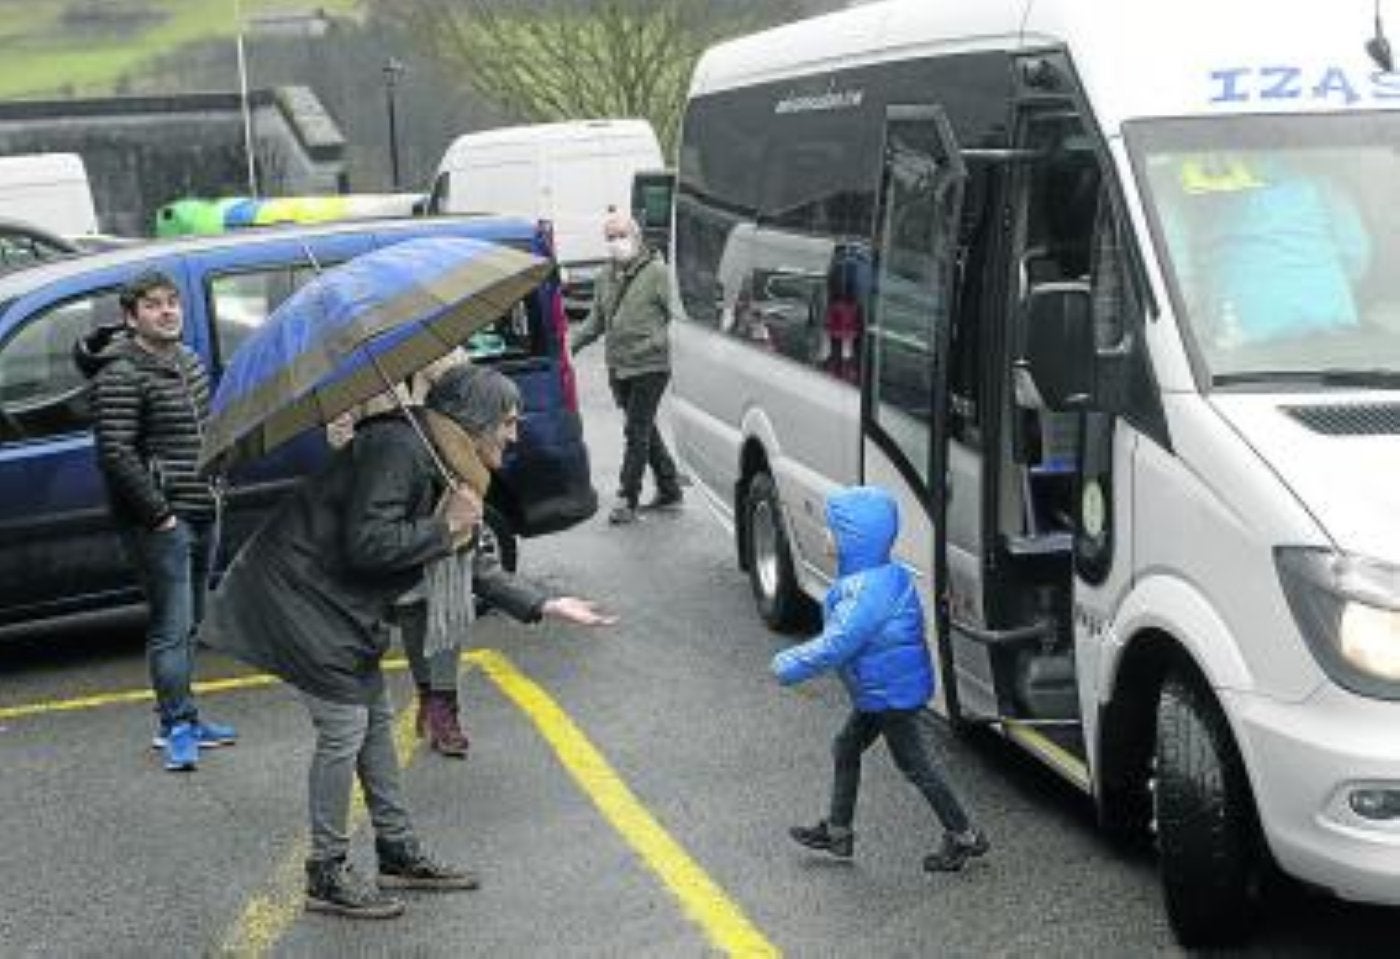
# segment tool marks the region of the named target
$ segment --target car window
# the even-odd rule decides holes
[[[209,282],[209,309],[213,319],[219,364],[225,365],[236,351],[268,317],[280,305],[295,291],[315,276],[317,271],[307,266],[279,266],[215,275]],[[321,269],[332,267],[334,263],[322,263]]]
[[[472,361],[485,363],[522,358],[545,353],[544,331],[538,297],[530,296],[520,301],[490,324],[477,331],[463,344]]]
[[[113,325],[122,322],[117,289],[109,289],[58,303],[29,317],[19,331],[0,347],[0,442],[33,439],[85,430],[90,424],[86,380],[74,365],[72,352],[75,341],[100,325]]]
[[[30,235],[10,234],[0,236],[0,272],[22,268],[35,263],[65,255],[69,251]]]

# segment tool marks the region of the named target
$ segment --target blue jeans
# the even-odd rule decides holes
[[[156,709],[163,728],[198,719],[192,693],[194,631],[202,619],[209,579],[218,543],[218,528],[216,522],[194,522],[178,519],[174,528],[163,532],[132,528],[122,529],[122,538],[148,603],[147,652],[148,666],[157,702]]]

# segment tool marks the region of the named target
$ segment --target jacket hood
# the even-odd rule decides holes
[[[842,490],[828,496],[826,507],[827,522],[835,541],[839,575],[844,576],[888,564],[899,525],[898,507],[891,495],[883,489],[865,486]]]
[[[78,339],[73,346],[73,360],[80,372],[88,379],[94,378],[101,369],[120,356],[129,355],[131,350],[136,348],[123,324],[101,325]]]

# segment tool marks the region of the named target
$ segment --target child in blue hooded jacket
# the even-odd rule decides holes
[[[793,827],[789,833],[800,844],[846,859],[853,855],[854,835],[852,827],[864,752],[882,735],[900,772],[923,793],[945,830],[941,847],[923,860],[928,872],[958,872],[970,857],[982,856],[991,848],[985,834],[974,825],[934,764],[919,733],[919,716],[933,692],[933,670],[924,634],[924,616],[911,572],[890,558],[899,523],[897,504],[884,489],[858,486],[831,494],[826,503],[828,530],[835,549],[838,577],[823,601],[823,632],[812,640],[779,653],[772,662],[773,671],[782,685],[795,685],[830,669],[837,670],[855,708],[833,742],[834,782],[828,818],[811,827]]]

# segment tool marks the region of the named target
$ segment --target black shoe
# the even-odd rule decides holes
[[[926,857],[923,864],[924,869],[929,872],[956,872],[961,870],[968,859],[984,856],[990,849],[990,844],[985,834],[979,829],[972,829],[964,834],[945,833],[941,847],[935,852]]]
[[[808,848],[828,852],[837,858],[850,859],[853,855],[854,834],[849,829],[837,836],[832,835],[827,821],[823,820],[813,827],[805,827],[799,826],[790,828],[789,834],[798,843]]]
[[[429,854],[415,838],[396,842],[375,841],[379,865],[379,883],[381,887],[440,891],[477,889],[479,884],[475,876],[467,870],[442,863]]]
[[[333,914],[352,918],[385,919],[397,917],[403,913],[404,907],[401,901],[385,894],[365,877],[361,875],[343,858],[328,860],[310,860],[306,863],[307,883],[305,906],[307,911]]]
[[[673,489],[660,490],[647,502],[641,505],[640,509],[644,511],[659,511],[679,509],[683,504],[684,497],[681,489],[678,487]]]

